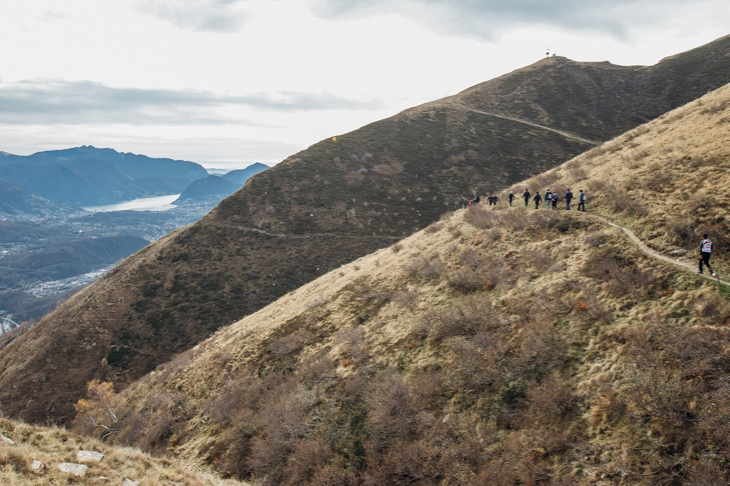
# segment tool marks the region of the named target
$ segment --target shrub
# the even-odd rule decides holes
[[[438,259],[434,262],[424,257],[417,257],[404,267],[404,269],[408,277],[412,280],[435,280],[439,279],[444,270],[442,262]]]

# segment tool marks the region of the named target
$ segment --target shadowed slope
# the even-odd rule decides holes
[[[455,207],[466,197],[493,192],[545,170],[592,147],[585,141],[603,139],[705,93],[707,86],[724,84],[728,78],[730,38],[726,38],[676,57],[652,67],[619,67],[604,63],[578,63],[562,59],[550,59],[476,87],[450,98],[418,107],[350,133],[322,141],[250,179],[244,188],[225,200],[200,222],[174,233],[143,250],[41,321],[34,329],[0,354],[0,401],[4,411],[31,420],[69,420],[72,406],[91,378],[111,379],[122,386],[222,327],[258,309],[316,277],[424,227]],[[698,72],[697,57],[708,59]]]

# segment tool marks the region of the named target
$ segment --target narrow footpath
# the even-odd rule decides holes
[[[593,214],[581,213],[586,216],[603,222],[609,226],[620,230],[632,240],[637,246],[640,251],[652,257],[674,265],[679,266],[696,274],[697,270],[697,264],[692,265],[679,259],[666,256],[650,248],[642,241],[638,237],[634,232],[627,228],[619,225],[607,219]],[[719,276],[713,277],[710,273],[698,274],[697,275],[706,279],[720,283],[727,283],[727,281]]]
[[[466,111],[516,122],[531,126],[540,129],[558,134],[566,138],[594,146],[600,145],[598,142],[587,139],[559,130],[526,120],[514,117],[478,110],[470,107],[464,104],[461,104],[456,106],[458,106]]]

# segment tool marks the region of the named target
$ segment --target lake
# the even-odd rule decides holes
[[[85,210],[93,212],[105,212],[129,210],[140,211],[165,211],[177,207],[171,203],[181,195],[179,194],[136,199],[113,204],[96,206],[87,206],[81,207]]]

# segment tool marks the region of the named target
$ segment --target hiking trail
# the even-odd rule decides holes
[[[693,265],[678,258],[673,258],[662,254],[648,247],[634,232],[629,229],[600,216],[583,213],[584,215],[605,223],[612,228],[619,229],[635,243],[640,251],[652,257],[677,266],[680,266],[690,271],[703,278],[720,283],[728,283],[718,275],[713,277],[710,273],[700,274],[697,273],[697,264]]]
[[[493,113],[472,108],[464,104],[460,104],[459,107],[467,111],[488,116],[495,117],[528,125],[537,128],[555,133],[569,139],[575,140],[582,143],[589,144],[593,146],[597,146],[601,143],[587,139],[556,129],[542,125],[537,123],[511,116]]]

